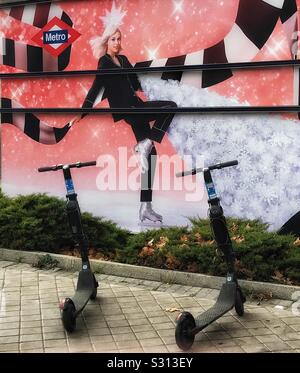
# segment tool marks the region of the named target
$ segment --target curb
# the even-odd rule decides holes
[[[90,261],[92,269],[97,273],[116,276],[125,277],[161,282],[171,284],[217,289],[220,289],[224,281],[224,277],[213,276],[201,274],[160,269],[148,267],[131,265],[127,264],[91,259]],[[36,263],[39,257],[48,254],[54,259],[58,261],[57,266],[62,269],[76,271],[81,270],[81,259],[65,255],[41,252],[22,251],[0,248],[0,260],[32,264]],[[293,293],[300,292],[300,286],[294,286],[243,280],[239,280],[240,287],[246,291],[265,294],[265,293],[272,294],[272,297],[285,300],[293,300]]]

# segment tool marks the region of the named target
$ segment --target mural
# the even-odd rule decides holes
[[[62,175],[39,174],[36,168],[46,165],[97,159],[97,167],[80,170],[73,175],[83,209],[113,220],[130,229],[137,230],[147,224],[155,225],[188,224],[188,216],[206,216],[207,205],[201,177],[175,179],[175,172],[187,167],[238,159],[239,167],[219,171],[216,183],[226,215],[248,218],[258,218],[270,224],[271,229],[277,229],[300,209],[300,197],[299,152],[296,140],[299,132],[299,121],[296,115],[261,114],[207,115],[95,115],[29,114],[2,114],[2,188],[10,195],[41,192],[64,196]],[[290,0],[164,0],[136,0],[112,1],[97,1],[66,1],[6,8],[0,10],[0,25],[2,52],[0,56],[1,72],[82,70],[126,67],[188,65],[208,63],[281,60],[296,59],[298,52],[298,1]],[[298,69],[286,68],[253,70],[229,70],[144,74],[145,75],[82,76],[2,80],[1,107],[153,107],[290,105],[299,101]]]

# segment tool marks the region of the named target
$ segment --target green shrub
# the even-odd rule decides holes
[[[13,249],[36,251],[59,252],[63,249],[73,249],[73,242],[65,210],[65,201],[55,197],[51,197],[44,194],[33,194],[26,196],[21,196],[9,198],[0,193],[0,243],[2,247]],[[112,251],[125,245],[128,232],[119,228],[116,224],[109,221],[105,221],[88,213],[82,213],[82,221],[84,230],[88,238],[90,247],[105,253]]]
[[[126,247],[121,251],[117,251],[116,260],[126,263],[203,273],[220,276],[226,274],[226,265],[223,257],[223,253],[219,251],[211,233],[209,219],[191,219],[192,227],[175,227],[148,231],[136,234],[129,239]],[[232,242],[233,248],[237,258],[236,264],[239,278],[261,281],[273,281],[283,283],[300,282],[300,248],[295,243],[295,237],[288,235],[282,236],[267,230],[269,226],[257,220],[251,221],[230,218],[227,222]]]
[[[203,273],[222,276],[226,273],[226,267],[222,253],[218,250],[211,231],[209,219],[191,219],[191,226],[154,229],[134,234],[120,228],[114,223],[92,215],[88,213],[82,213],[83,228],[88,238],[89,246],[95,252],[112,260],[132,264],[185,271]],[[55,197],[50,197],[44,194],[35,194],[10,198],[4,195],[0,189],[0,246],[12,249],[55,252],[72,249],[73,243],[65,211],[65,201]],[[300,240],[291,235],[282,236],[268,230],[268,225],[258,221],[244,220],[229,218],[227,222],[234,250],[237,257],[236,261],[239,278],[261,281],[270,281],[282,283],[300,283]]]
[[[46,255],[38,256],[38,258],[37,262],[33,264],[33,268],[34,267],[41,269],[52,269],[56,267],[57,267],[58,263],[59,263],[58,260],[54,259],[51,255],[47,254]]]

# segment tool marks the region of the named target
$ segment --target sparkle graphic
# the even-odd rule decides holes
[[[101,16],[100,19],[101,19],[103,23],[105,28],[115,27],[116,26],[118,27],[123,24],[123,19],[127,13],[127,11],[123,11],[121,6],[118,8],[116,7],[114,1],[112,5],[111,11],[105,10],[105,16]]]
[[[146,48],[148,54],[148,58],[152,60],[153,59],[157,58],[157,53],[159,49],[160,45],[159,46],[153,49],[149,48]]]
[[[182,13],[183,11],[183,6],[184,0],[173,0],[173,7],[174,7],[172,15],[174,15],[176,13]]]
[[[275,39],[277,40],[272,40],[272,45],[268,46],[267,47],[268,51],[270,54],[271,55],[277,59],[279,59],[279,57],[285,49],[284,48],[286,44],[286,40],[284,39],[280,39],[282,40]]]

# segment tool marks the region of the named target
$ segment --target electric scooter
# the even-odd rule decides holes
[[[83,231],[80,209],[75,191],[71,174],[71,168],[79,168],[96,165],[96,161],[92,161],[90,162],[61,165],[61,164],[48,167],[42,167],[37,170],[40,172],[63,170],[64,179],[67,193],[66,197],[67,199],[66,210],[72,234],[75,244],[80,250],[81,257],[82,261],[81,270],[79,273],[75,294],[73,298],[65,298],[65,300],[60,303],[60,307],[62,310],[62,319],[64,327],[68,332],[73,332],[76,327],[76,318],[84,308],[90,299],[93,300],[97,297],[97,291],[98,283],[90,267],[90,263],[88,257],[88,241]]]
[[[234,307],[237,314],[241,317],[244,313],[244,303],[246,299],[241,289],[238,284],[235,266],[235,258],[228,230],[222,208],[220,204],[220,200],[217,195],[211,174],[212,170],[220,169],[237,165],[237,160],[227,162],[213,165],[206,168],[196,168],[189,171],[180,172],[176,174],[177,178],[189,175],[193,175],[199,172],[203,172],[206,189],[208,195],[209,213],[209,217],[213,234],[218,247],[224,254],[227,266],[227,271],[226,282],[223,284],[216,302],[212,307],[194,318],[192,314],[188,312],[183,312],[179,314],[176,321],[177,323],[175,333],[176,342],[179,348],[183,350],[187,350],[192,346],[196,334],[202,330],[229,311]]]

